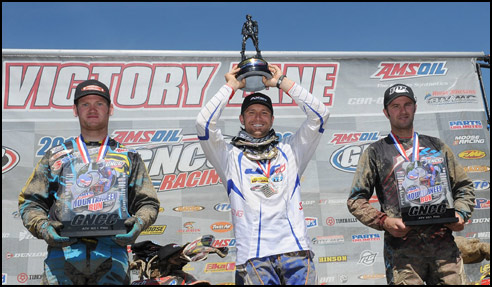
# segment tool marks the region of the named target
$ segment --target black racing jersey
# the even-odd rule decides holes
[[[395,147],[390,136],[373,143],[365,150],[360,159],[353,181],[347,204],[350,212],[363,224],[378,230],[383,230],[381,220],[384,216],[401,218],[395,173],[395,162],[404,162],[403,158]],[[475,203],[475,197],[473,183],[457,160],[449,147],[438,138],[419,134],[420,156],[427,156],[438,155],[446,158],[455,210],[461,214],[466,222],[471,216]],[[406,239],[393,237],[389,232],[385,232],[385,242],[397,247],[408,244],[412,245],[412,237],[433,241],[440,242],[444,239],[451,242],[453,240],[452,231],[440,224],[413,226]],[[411,152],[413,139],[399,139],[408,156]],[[369,200],[373,194],[375,190],[382,210],[378,210],[370,204]]]

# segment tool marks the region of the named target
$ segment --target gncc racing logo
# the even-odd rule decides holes
[[[331,155],[330,160],[331,165],[335,168],[339,170],[344,172],[355,173],[359,159],[362,154],[366,148],[371,144],[369,143],[359,145],[352,145],[344,146],[337,150]]]
[[[378,67],[378,70],[370,78],[380,79],[382,81],[400,79],[414,78],[418,77],[441,76],[447,74],[446,61],[441,61],[439,62],[381,62]]]

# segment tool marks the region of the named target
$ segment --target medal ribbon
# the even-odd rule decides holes
[[[268,160],[268,169],[266,173],[262,166],[259,162],[260,161],[256,161],[262,171],[264,175],[268,178],[270,177],[270,166],[271,160]]]
[[[77,139],[77,143],[78,149],[80,152],[82,159],[85,164],[87,164],[91,162],[91,158],[90,158],[87,147],[83,139],[82,134],[80,134],[80,135]],[[103,159],[108,150],[109,146],[108,147],[109,137],[107,134],[106,136],[102,142],[102,144],[99,149],[97,160],[96,162],[98,162]]]
[[[412,158],[412,162],[418,161],[419,159],[419,144],[418,133],[414,131],[413,141]],[[408,157],[407,156],[402,144],[401,144],[396,135],[395,136],[392,132],[388,135],[393,139],[394,145],[395,147],[398,151],[406,160],[406,161],[410,161]]]

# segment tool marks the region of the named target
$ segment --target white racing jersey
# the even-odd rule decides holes
[[[284,138],[277,145],[278,155],[270,160],[252,161],[245,157],[242,150],[225,141],[221,132],[216,125],[218,120],[230,97],[234,92],[231,87],[224,85],[204,107],[200,112],[196,121],[197,133],[201,145],[208,160],[213,164],[225,187],[230,201],[237,251],[236,264],[242,264],[252,258],[261,258],[267,256],[311,249],[301,203],[300,184],[300,178],[313,155],[324,131],[323,127],[329,116],[329,112],[325,105],[298,84],[294,84],[288,93],[306,114],[307,118],[299,129],[292,136]]]

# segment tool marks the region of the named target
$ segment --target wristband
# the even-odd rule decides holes
[[[285,75],[281,75],[278,80],[277,85],[276,83],[276,87],[280,89],[280,85],[285,77]]]
[[[385,214],[381,217],[380,222],[380,226],[384,231],[384,223],[386,220],[388,216]]]

